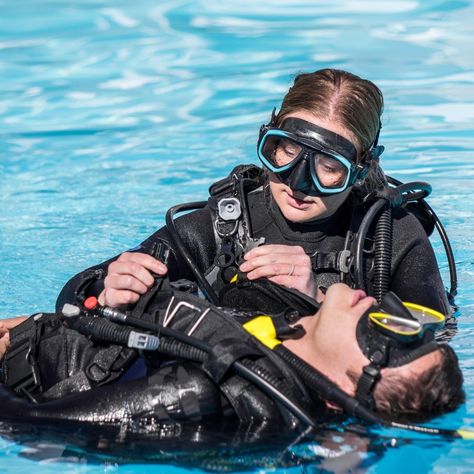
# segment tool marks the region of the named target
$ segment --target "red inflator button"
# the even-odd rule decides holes
[[[95,296],[91,296],[86,299],[83,304],[86,309],[88,310],[92,310],[96,308],[98,304],[98,301],[96,297]]]

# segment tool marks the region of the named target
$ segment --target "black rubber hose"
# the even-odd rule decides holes
[[[417,200],[432,216],[434,220],[435,226],[441,238],[446,254],[448,262],[450,275],[450,291],[449,289],[450,302],[454,305],[454,298],[457,293],[457,283],[458,285],[456,265],[451,245],[445,229],[437,215],[428,203],[423,199]],[[388,182],[394,186],[398,186],[402,184],[402,182],[390,176],[387,176]]]
[[[369,229],[374,219],[387,203],[386,199],[378,199],[370,208],[362,220],[356,239],[355,246],[354,266],[355,276],[355,286],[360,289],[366,290],[364,274],[364,260],[363,256],[365,240]]]
[[[342,408],[348,415],[355,416],[373,423],[384,423],[375,413],[361,405],[359,401],[345,393],[334,383],[321,373],[280,344],[274,350],[286,363],[295,369],[295,370],[305,382],[305,384],[317,393],[317,395],[325,400],[333,402]]]
[[[160,344],[156,352],[169,356],[178,358],[182,358],[196,362],[202,362],[206,360],[207,356],[207,352],[197,347],[189,345],[177,340],[173,337],[160,337]]]
[[[454,305],[454,298],[457,294],[457,287],[458,283],[457,276],[456,265],[452,248],[448,237],[444,227],[438,217],[429,204],[422,200],[421,202],[431,214],[434,218],[435,226],[441,238],[446,253],[450,275],[450,288],[449,292],[450,302]]]
[[[388,292],[390,287],[391,273],[392,247],[392,213],[391,208],[387,208],[382,213],[376,225],[375,236],[374,274],[374,278],[373,282],[374,286],[374,296],[379,303],[381,303],[383,296]]]
[[[245,379],[253,383],[271,398],[277,401],[287,408],[295,417],[305,424],[311,427],[317,427],[316,422],[288,397],[285,390],[280,389],[281,382],[276,386],[274,385],[276,378],[268,376],[268,373],[259,367],[256,369],[251,361],[235,361],[232,366],[235,373]],[[171,341],[164,341],[164,345],[160,345],[158,349],[159,352],[171,355],[181,358],[187,358],[199,362],[205,362],[207,355],[211,350],[210,346],[201,341],[200,342],[201,349],[194,347],[190,347],[186,344],[176,339],[173,344]],[[163,332],[169,328],[163,328]],[[195,339],[188,336],[186,337],[190,339]],[[170,350],[169,354],[166,350]]]
[[[176,213],[199,209],[204,207],[207,203],[205,200],[200,202],[194,202],[177,205],[172,207],[167,211],[165,219],[171,238],[180,255],[196,278],[196,282],[207,300],[216,305],[220,304],[218,298],[212,287],[205,278],[190,255],[185,245],[180,237],[174,222],[174,217]]]
[[[162,353],[167,353],[179,358],[189,358],[195,361],[202,362],[207,358],[207,354],[211,352],[211,347],[205,342],[195,337],[183,333],[179,331],[137,318],[131,317],[118,311],[114,311],[118,319],[123,323],[152,331],[164,341],[157,350]],[[253,368],[248,367],[239,361],[235,361],[232,365],[234,372],[256,385],[271,398],[279,402],[289,410],[294,416],[307,425],[313,427],[317,426],[314,420],[308,415],[284,393],[270,381],[264,378],[261,373],[255,373]],[[172,337],[176,341],[165,340]]]
[[[86,316],[79,317],[72,317],[65,319],[69,327],[84,335],[91,337],[94,341],[101,342],[107,342],[122,345],[127,348],[130,334],[133,330],[129,327],[117,324],[102,318],[97,318]]]

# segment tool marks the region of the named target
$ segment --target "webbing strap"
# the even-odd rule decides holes
[[[314,252],[311,256],[312,266],[314,273],[322,270],[331,270],[337,272],[341,272],[345,273],[349,272],[349,266],[351,254],[350,250],[341,250],[343,251],[321,252]]]

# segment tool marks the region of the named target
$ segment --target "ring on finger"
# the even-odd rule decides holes
[[[295,268],[295,265],[292,263],[289,271],[287,275],[288,276],[292,276]]]

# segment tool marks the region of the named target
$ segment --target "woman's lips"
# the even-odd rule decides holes
[[[288,193],[287,194],[287,203],[291,206],[298,209],[304,209],[308,208],[311,204],[311,202],[304,201],[303,199],[300,199]]]

